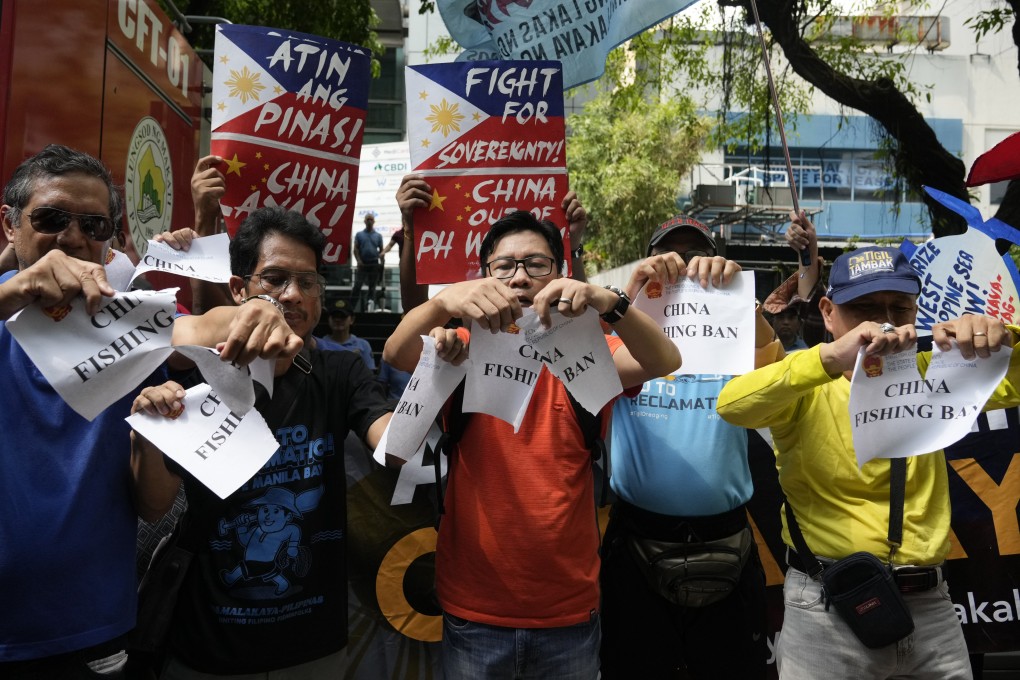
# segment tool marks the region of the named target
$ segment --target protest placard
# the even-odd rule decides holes
[[[724,288],[716,288],[709,283],[708,289],[702,289],[698,282],[683,277],[673,284],[648,283],[634,301],[634,306],[649,315],[681,351],[682,365],[673,374],[739,375],[754,369],[755,314],[754,309],[754,273],[742,271]]]
[[[557,62],[473,62],[413,66],[407,68],[408,134],[412,168],[425,176],[434,190],[429,207],[415,211],[414,228],[417,279],[419,283],[449,283],[480,277],[479,245],[492,223],[515,209],[529,210],[539,219],[553,222],[566,234],[566,216],[561,206],[567,187],[561,70]]]
[[[364,48],[312,35],[262,27],[219,24],[217,28],[213,79],[211,152],[225,159],[226,193],[220,200],[229,234],[234,235],[241,220],[259,207],[275,205],[298,211],[328,237],[323,260],[334,264],[348,259],[370,72],[370,56]]]
[[[646,0],[627,2],[616,0],[438,0],[437,5],[451,35],[465,50],[457,60],[504,59],[559,60],[563,62],[565,87],[571,88],[599,77],[604,71],[607,54],[613,48],[653,25],[693,4],[695,0]]]
[[[90,421],[106,408],[141,384],[172,352],[171,344],[177,288],[160,291],[136,291],[120,293],[105,299],[96,315],[90,317],[81,298],[59,307],[27,306],[9,319],[5,325],[42,374],[72,409]]]
[[[1020,303],[1020,274],[1009,255],[1000,255],[994,241],[1001,238],[1020,244],[1020,231],[994,218],[985,221],[976,208],[948,194],[926,187],[926,191],[935,199],[964,218],[970,226],[965,233],[937,238],[918,245],[905,240],[900,247],[921,275],[922,287],[918,302],[916,328],[919,336],[929,336],[935,324],[957,318],[966,313],[989,315],[1011,325],[1017,322]]]
[[[875,458],[907,457],[939,450],[961,439],[970,431],[986,402],[1006,373],[1012,349],[1004,347],[987,358],[965,359],[955,343],[952,350],[944,352],[937,346],[933,347],[930,363],[923,378],[918,369],[915,349],[886,356],[867,355],[863,347],[859,352],[852,379],[849,403],[853,442],[859,466]]]

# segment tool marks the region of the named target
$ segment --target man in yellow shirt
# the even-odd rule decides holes
[[[834,609],[827,608],[820,582],[805,574],[806,561],[796,554],[784,515],[783,537],[789,547],[790,568],[786,576],[784,625],[776,651],[780,679],[839,678],[972,678],[966,645],[940,569],[949,551],[950,505],[945,457],[942,451],[908,458],[901,546],[894,550],[888,540],[890,505],[890,463],[886,460],[872,460],[858,470],[852,439],[849,411],[850,379],[860,347],[872,355],[887,355],[910,349],[916,344],[915,320],[921,279],[900,250],[874,247],[846,253],[833,262],[828,290],[820,305],[824,324],[835,340],[789,355],[782,361],[734,378],[720,393],[717,412],[730,423],[749,428],[771,427],[781,485],[811,551],[827,566],[856,552],[868,552],[894,567],[894,577],[914,620],[914,632],[895,644],[872,650],[862,644]],[[955,341],[966,358],[984,358],[1016,341],[1020,329],[1003,325],[997,318],[968,315],[933,327],[933,342],[946,351]],[[984,408],[988,409],[1020,405],[1020,356],[1013,354],[1007,375]],[[925,373],[931,358],[930,353],[919,353],[917,366]]]

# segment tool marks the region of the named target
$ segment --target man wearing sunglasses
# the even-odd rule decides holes
[[[89,677],[86,663],[122,648],[118,639],[134,626],[136,605],[135,545],[137,516],[156,520],[150,509],[161,499],[162,488],[151,484],[150,465],[159,458],[143,447],[132,455],[125,417],[130,413],[131,396],[121,399],[90,422],[73,412],[46,381],[4,326],[0,326],[0,429],[4,436],[0,448],[0,594],[6,614],[0,618],[0,678]],[[83,296],[88,311],[95,315],[106,297],[114,294],[102,267],[111,238],[122,217],[122,200],[106,167],[90,155],[52,144],[16,168],[4,190],[0,214],[5,235],[12,245],[19,268],[0,275],[0,321],[32,303],[46,307],[69,304]],[[203,319],[190,318],[174,324],[174,343],[211,345],[227,338],[223,356],[243,363],[260,354],[299,350],[301,341],[290,333],[280,313],[264,302],[241,313],[227,310]],[[144,383],[161,382],[166,374],[159,370]]]
[[[590,453],[563,384],[543,368],[518,433],[511,425],[482,413],[469,419],[450,459],[445,513],[440,527],[436,555],[437,594],[444,611],[443,664],[446,677],[476,680],[493,677],[591,679],[598,677],[599,621],[598,540]],[[476,324],[482,332],[505,332],[530,306],[548,327],[553,309],[570,318],[595,308],[619,335],[606,338],[624,388],[672,371],[681,363],[678,350],[647,315],[628,306],[624,293],[563,277],[564,244],[557,227],[518,210],[496,222],[482,241],[480,252],[484,278],[453,284],[407,314],[385,345],[384,359],[402,370],[413,371],[422,350],[422,333],[434,337],[440,358],[458,363],[466,357],[470,333],[443,328],[453,317]],[[608,405],[601,422],[608,422]]]

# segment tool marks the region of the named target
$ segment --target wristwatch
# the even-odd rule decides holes
[[[584,244],[580,244],[571,251],[571,255],[572,259],[578,259],[582,257],[584,253]]]
[[[631,301],[627,294],[615,286],[607,284],[604,288],[618,295],[619,299],[614,307],[603,314],[599,317],[608,324],[613,325],[621,320],[629,308]]]
[[[254,299],[261,299],[269,302],[282,313],[285,313],[285,308],[279,301],[267,294],[260,294],[247,297],[242,302],[242,304]]]

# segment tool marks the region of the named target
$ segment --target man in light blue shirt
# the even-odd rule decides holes
[[[716,412],[715,401],[731,375],[678,375],[647,381],[638,396],[621,398],[614,407],[610,453],[613,490],[617,496],[604,537],[601,579],[603,602],[602,674],[604,679],[673,677],[679,667],[691,678],[766,678],[768,655],[764,574],[744,508],[754,489],[747,458],[747,431],[722,421]],[[725,287],[741,268],[735,263],[719,256],[712,233],[701,223],[681,214],[660,226],[650,240],[647,259],[638,264],[626,290],[633,297],[650,281],[671,283],[691,270],[708,272],[714,286]],[[730,539],[744,548],[730,570],[731,588],[722,590],[713,598],[666,597],[653,587],[637,553],[636,537],[666,542],[675,550],[703,554],[706,549],[695,544]],[[783,356],[782,347],[758,306],[755,329],[756,364],[765,365]]]

